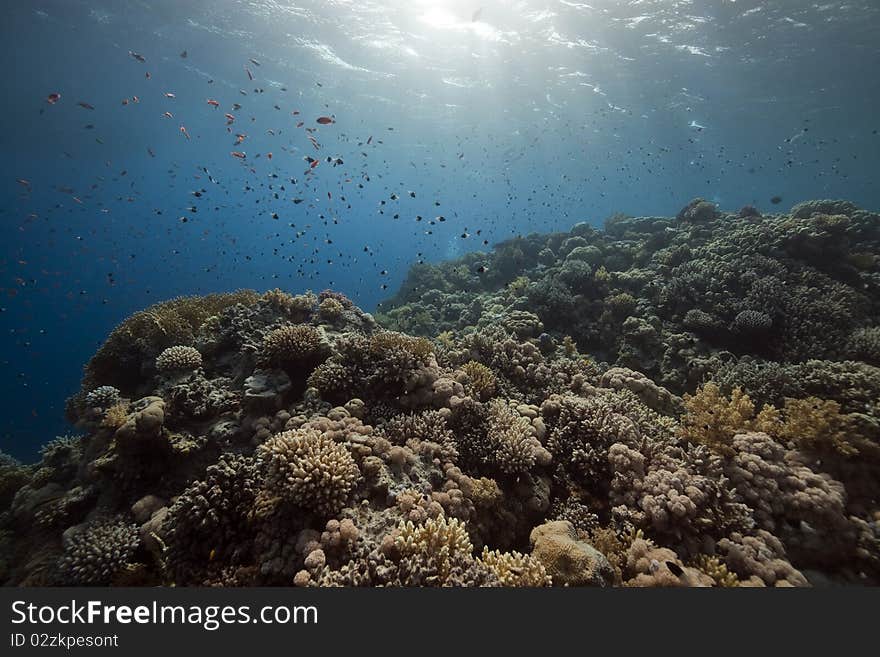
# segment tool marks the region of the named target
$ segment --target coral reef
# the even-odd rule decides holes
[[[81,389],[68,401],[67,414],[82,435],[47,443],[39,463],[24,466],[0,454],[0,574],[7,585],[130,584],[193,586],[805,586],[812,584],[880,584],[880,365],[878,350],[880,216],[839,201],[810,201],[779,215],[748,208],[732,214],[698,198],[673,218],[613,216],[600,230],[582,222],[566,233],[517,237],[452,262],[413,265],[401,289],[375,319],[338,291],[293,295],[280,290],[177,299],[153,306],[121,322],[87,365]]]

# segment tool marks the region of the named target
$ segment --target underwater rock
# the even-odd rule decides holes
[[[291,389],[292,385],[290,378],[284,371],[276,369],[268,370],[258,369],[244,381],[244,403],[249,410],[258,411],[266,411],[280,408],[285,394]]]

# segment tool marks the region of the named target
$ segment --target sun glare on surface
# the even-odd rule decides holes
[[[425,11],[420,17],[421,21],[432,27],[440,29],[448,29],[456,26],[459,22],[455,15],[448,10],[436,4],[432,4],[431,6],[427,7]]]

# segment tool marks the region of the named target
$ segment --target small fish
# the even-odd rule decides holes
[[[145,72],[145,78],[147,79],[151,79],[151,73],[149,72]]]
[[[181,133],[185,136],[187,140],[190,140],[190,136],[185,126],[181,125],[179,129]]]
[[[783,199],[779,196],[773,196],[770,200],[771,203],[775,205],[781,203]]]
[[[140,102],[140,101],[139,97],[135,95],[131,98],[132,102],[136,104]]]
[[[172,99],[176,98],[176,95],[173,93],[169,92],[165,92],[164,95],[167,98]]]
[[[170,119],[171,118],[173,118],[173,114],[169,111],[167,111],[163,113],[163,116]]]
[[[679,565],[672,561],[665,561],[666,565],[670,572],[677,577],[681,577],[682,574],[684,574],[684,571]]]
[[[227,113],[224,115],[227,120],[227,121],[226,125],[231,125],[235,120],[235,116],[229,113]]]
[[[237,145],[243,142],[247,135],[245,134],[237,133],[236,136],[236,140],[234,145]]]
[[[133,51],[129,50],[128,53],[129,55],[138,61],[142,63],[146,63],[146,58],[142,55]]]
[[[47,95],[46,102],[53,105],[57,103],[61,98],[61,93],[54,92]]]
[[[374,137],[370,136],[365,144],[370,145]]]
[[[16,180],[16,182],[25,187],[30,188],[31,184],[29,180],[20,178]]]
[[[245,65],[245,70],[248,76],[250,81],[254,80],[254,77],[252,73],[248,67],[246,66]]]
[[[124,98],[121,102],[122,105],[124,106],[128,105],[130,101],[129,100],[128,98]]]
[[[240,110],[242,106],[241,104],[237,103],[233,103],[233,110],[236,111]]]
[[[256,66],[261,66],[260,62],[252,58],[250,58],[249,61]]]
[[[206,102],[210,105],[216,108],[219,107],[219,103],[217,100],[213,99],[207,99]]]
[[[231,151],[231,156],[241,159],[245,159],[247,155],[243,152],[239,151]]]
[[[180,54],[180,57],[186,59],[188,56],[187,50],[183,50]]]
[[[335,122],[331,117],[323,116],[316,118],[316,122],[323,125],[331,124]]]
[[[155,155],[154,151],[150,148],[148,146],[147,150],[148,154],[152,157],[155,157]]]
[[[481,7],[475,11],[472,15],[472,22],[477,22],[480,18],[482,14],[483,8]]]
[[[78,103],[77,101],[77,105],[86,109],[93,110],[95,109],[95,107],[89,103],[83,101],[79,101]]]

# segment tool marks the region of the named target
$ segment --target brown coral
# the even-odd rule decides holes
[[[329,515],[339,510],[346,502],[352,490],[360,478],[360,470],[347,449],[316,429],[307,428],[282,432],[272,437],[259,447],[258,456],[265,478],[265,487],[272,493],[289,502],[324,515]]]

